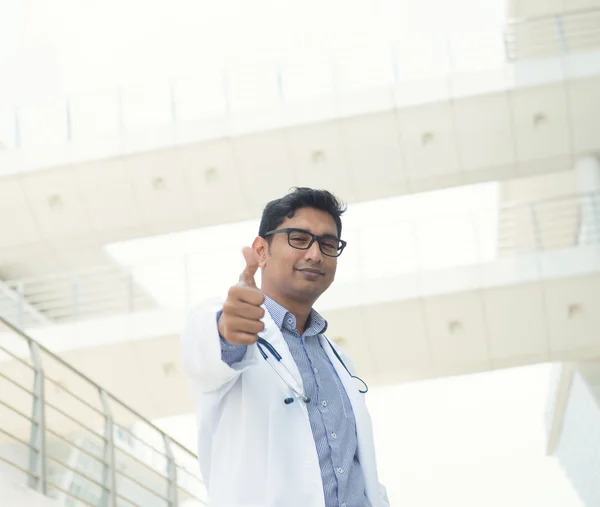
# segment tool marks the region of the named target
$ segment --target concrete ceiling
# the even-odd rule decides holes
[[[109,262],[100,246],[109,242],[259,217],[265,203],[297,184],[329,188],[349,203],[484,181],[499,180],[570,169],[575,157],[600,150],[600,76],[563,83],[521,89],[334,120],[201,143],[174,146],[168,149],[9,176],[0,180],[0,278],[19,278]]]

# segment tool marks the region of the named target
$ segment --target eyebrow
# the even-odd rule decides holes
[[[339,239],[337,235],[329,233],[321,234],[323,235],[318,235],[308,230],[300,227],[292,227],[290,228],[298,231],[305,232],[312,234],[315,234],[316,237],[317,236],[326,238],[330,238],[338,240]]]

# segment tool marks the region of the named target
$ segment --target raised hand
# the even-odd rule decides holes
[[[264,302],[264,295],[257,287],[254,278],[259,266],[259,260],[255,251],[249,247],[244,247],[243,254],[246,262],[246,266],[240,275],[238,283],[229,289],[227,298],[223,306],[222,313],[219,318],[218,325],[220,335],[230,343],[250,345],[257,341],[258,333],[264,329],[264,323],[260,320],[264,315],[264,309],[260,307]]]

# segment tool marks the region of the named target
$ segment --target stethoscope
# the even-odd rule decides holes
[[[277,351],[273,345],[263,338],[259,337],[256,344],[261,355],[282,380],[293,392],[294,396],[285,398],[284,403],[289,405],[296,399],[300,399],[307,404],[311,402],[311,398],[307,396],[302,387],[302,383],[298,379],[282,361],[282,357]],[[352,374],[344,362],[327,337],[325,337],[328,343],[336,357],[346,370],[351,377],[363,385],[357,389],[362,395],[368,392],[368,385],[359,377]],[[281,373],[275,365],[280,364],[287,372],[297,385],[293,386]],[[264,349],[265,347],[272,357],[276,359],[278,363],[273,363]]]

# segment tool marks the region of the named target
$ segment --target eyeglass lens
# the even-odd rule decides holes
[[[288,239],[290,246],[299,249],[307,249],[313,239],[312,235],[306,232],[293,230],[288,233]],[[334,238],[326,237],[319,239],[319,245],[321,250],[325,255],[332,256],[338,256],[341,248],[341,241]]]

